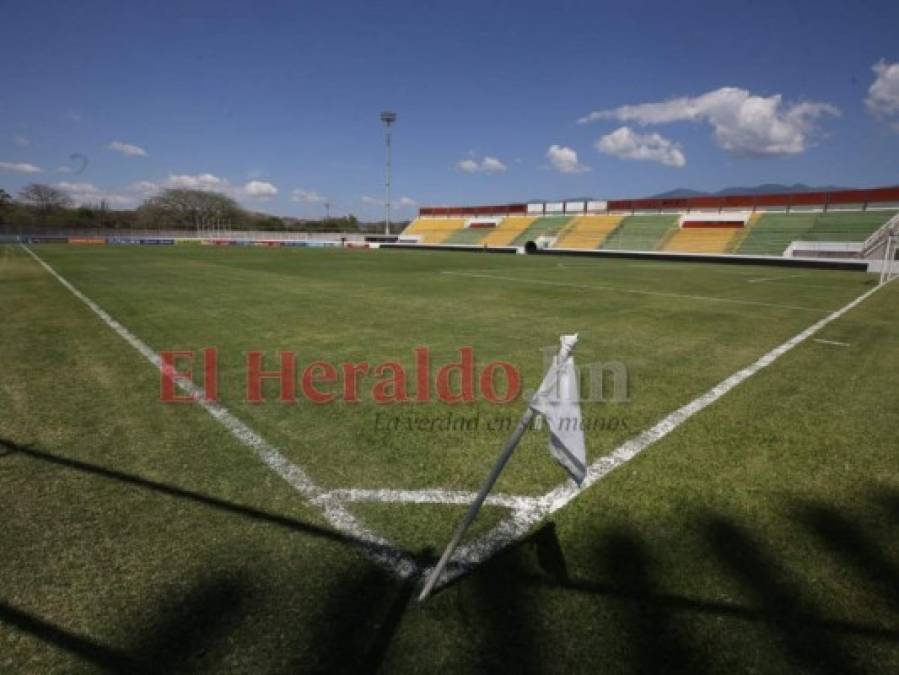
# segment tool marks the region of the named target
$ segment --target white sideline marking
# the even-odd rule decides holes
[[[272,470],[305,498],[320,507],[327,521],[339,531],[369,546],[364,550],[370,558],[384,565],[404,579],[418,572],[418,566],[408,555],[397,549],[385,539],[367,529],[340,504],[335,500],[326,498],[324,493],[301,468],[292,463],[277,449],[235,416],[221,404],[204,400],[202,390],[191,382],[177,380],[177,386],[191,397],[239,441],[252,450]],[[77,289],[27,246],[23,247],[44,269],[77,298],[90,308],[97,316],[156,368],[161,369],[163,365],[158,354],[100,307]]]
[[[755,306],[759,306],[817,312],[822,313],[830,310],[800,306],[796,306],[719,297],[684,294],[623,288],[613,286],[581,284],[566,282],[558,282],[534,279],[526,279],[497,275],[471,273],[443,270],[442,274],[474,278],[483,278],[529,284],[534,284],[620,292],[654,296],[667,297]]]
[[[586,477],[580,489],[571,481],[560,485],[543,496],[531,507],[518,509],[508,518],[480,537],[460,547],[452,559],[456,566],[443,575],[443,584],[462,574],[473,566],[479,564],[512,542],[522,537],[540,521],[565,506],[615,469],[631,460],[652,445],[665,437],[689,419],[761,370],[769,366],[786,353],[861,303],[883,286],[876,286],[772,350],[747,367],[733,374],[702,395],[666,416],[652,427],[625,442],[608,455],[598,459],[589,466]]]
[[[824,339],[816,338],[813,340],[818,343],[839,346],[846,347],[850,346],[850,343],[843,342]]]
[[[747,280],[747,283],[760,283],[783,280],[784,279],[799,278],[807,275],[801,274],[796,274],[794,275],[790,275],[773,277],[769,277],[759,278]]]

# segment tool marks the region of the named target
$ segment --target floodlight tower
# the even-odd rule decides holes
[[[381,113],[380,117],[385,129],[386,157],[385,205],[385,235],[390,235],[390,200],[391,178],[391,126],[397,121],[397,116],[395,112],[389,111],[385,111]]]

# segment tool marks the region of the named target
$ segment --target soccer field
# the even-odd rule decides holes
[[[0,670],[252,671],[479,672],[486,670],[625,672],[897,672],[899,665],[898,284],[875,289],[876,277],[859,272],[672,262],[412,251],[214,247],[45,246],[0,248]],[[490,362],[505,361],[520,372],[523,390],[537,386],[561,334],[578,333],[577,364],[605,364],[602,395],[584,403],[590,479],[578,492],[548,455],[545,430],[528,431],[465,543],[451,580],[423,605],[414,601],[420,573],[432,565],[527,403],[519,396],[505,404],[485,399],[480,374]],[[218,401],[210,404],[161,402],[159,369],[150,362],[161,352],[192,351],[195,383],[203,386],[203,348],[217,351]],[[246,399],[246,361],[249,352],[261,352],[268,372],[278,369],[280,351],[296,354],[297,401],[281,402],[276,380],[266,380],[261,403]],[[475,364],[476,400],[451,405],[436,396],[435,373],[470,346]],[[396,386],[375,392],[377,374],[358,374],[357,397],[349,396],[346,364],[403,366],[410,402],[397,402]],[[429,351],[431,395],[421,402],[415,349]],[[307,393],[336,396],[317,405]]]

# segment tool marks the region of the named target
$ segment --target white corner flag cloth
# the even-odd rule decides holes
[[[573,357],[570,353],[577,341],[577,335],[561,336],[562,347],[559,355],[555,357],[553,364],[547,372],[540,387],[530,403],[530,408],[543,415],[547,422],[550,433],[550,451],[554,457],[580,486],[586,476],[586,453],[578,386],[578,379]],[[564,355],[564,360],[560,362],[560,355]]]

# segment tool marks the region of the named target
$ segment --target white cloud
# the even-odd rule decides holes
[[[148,196],[156,192],[160,189],[160,185],[155,182],[147,180],[133,182],[129,187],[129,189],[142,194]]]
[[[602,137],[596,142],[596,146],[599,151],[625,160],[645,160],[658,162],[665,165],[675,167],[683,167],[686,163],[686,159],[679,145],[657,133],[641,134],[635,132],[627,126],[624,126]]]
[[[247,183],[241,188],[241,192],[249,198],[265,199],[273,197],[278,194],[278,190],[276,186],[271,183],[266,181],[252,180]]]
[[[144,149],[138,146],[128,143],[116,140],[108,144],[108,149],[116,151],[126,156],[133,157],[146,157],[147,153]]]
[[[28,174],[38,173],[42,171],[41,167],[28,163],[20,163],[0,162],[0,171],[5,172]]]
[[[507,166],[497,158],[489,156],[485,156],[479,161],[475,158],[464,159],[457,163],[457,168],[462,171],[468,173],[485,173],[492,174],[506,172]]]
[[[20,147],[28,147],[30,144],[30,139],[23,135],[15,135],[13,138],[13,143]]]
[[[207,173],[193,175],[183,174],[170,174],[167,183],[167,187],[178,188],[206,190],[223,190],[229,187],[227,181],[212,174]]]
[[[148,180],[140,180],[129,185],[129,191],[145,196],[149,196],[163,189],[183,189],[213,191],[222,193],[237,199],[267,199],[277,196],[279,192],[278,187],[269,181],[252,180],[242,185],[234,185],[226,179],[209,173],[199,174],[170,174],[165,181],[159,182]]]
[[[411,198],[406,196],[401,196],[397,203],[399,207],[412,207],[417,206],[417,201]]]
[[[889,64],[882,59],[871,68],[876,75],[875,81],[871,85],[865,102],[869,110],[879,118],[888,120],[892,118],[891,126],[899,132],[899,62]]]
[[[569,174],[588,172],[591,168],[579,162],[577,152],[569,147],[555,144],[550,146],[546,153],[547,158],[553,168],[562,173]]]
[[[696,97],[682,97],[664,101],[622,106],[611,110],[595,111],[577,121],[582,124],[600,120],[614,119],[623,122],[635,122],[643,126],[663,124],[680,121],[707,122],[712,128],[716,143],[725,150],[736,153],[755,155],[788,155],[801,153],[807,148],[819,118],[826,115],[838,116],[841,112],[831,104],[819,102],[805,102],[794,104],[785,104],[780,94],[767,97],[751,94],[748,90],[732,87],[724,87]]]
[[[55,186],[65,192],[72,198],[76,205],[92,205],[104,202],[114,207],[121,207],[133,205],[133,199],[127,196],[114,193],[107,192],[90,183],[82,183],[60,182]]]
[[[306,190],[297,188],[291,191],[290,197],[290,201],[307,204],[320,204],[327,201],[326,197],[314,190]]]

